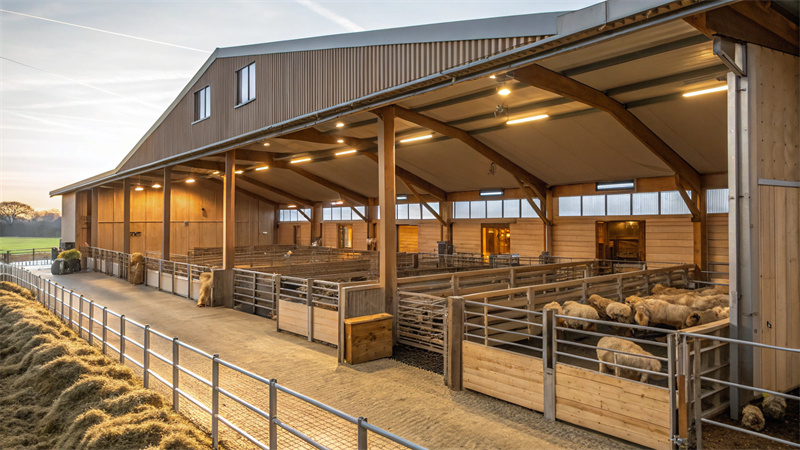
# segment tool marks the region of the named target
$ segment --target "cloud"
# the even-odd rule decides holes
[[[352,32],[363,31],[365,30],[365,28],[340,15],[313,1],[309,0],[295,0],[295,2],[305,7],[324,18],[328,19]]]

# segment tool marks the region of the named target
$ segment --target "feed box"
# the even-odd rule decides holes
[[[345,361],[350,364],[357,364],[391,356],[392,352],[392,315],[385,313],[377,314],[352,318],[345,320],[346,345],[345,350]]]

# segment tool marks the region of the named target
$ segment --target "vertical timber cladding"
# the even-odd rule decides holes
[[[222,243],[222,186],[198,178],[195,183],[173,183],[171,201],[171,253],[185,255],[196,247],[220,247]],[[161,188],[151,188],[143,183],[144,191],[131,191],[131,218],[130,231],[141,233],[131,237],[131,252],[153,252],[159,254],[161,249],[162,205],[163,194]],[[273,206],[253,198],[240,192],[237,198],[236,226],[237,230],[237,246],[267,245],[271,243],[275,215]],[[122,252],[122,186],[111,188],[99,188],[99,224],[98,247]]]
[[[755,340],[772,345],[800,348],[800,331],[797,326],[800,321],[800,268],[797,261],[800,257],[800,188],[800,136],[798,130],[800,119],[798,103],[800,79],[798,57],[748,43],[747,50],[748,67],[749,151],[754,160],[758,180],[757,217],[751,217],[751,223],[757,223],[757,234],[760,302],[754,302],[754,311],[758,311],[760,337]],[[784,391],[800,385],[799,357],[771,351],[763,351],[755,355],[754,367],[760,367],[761,387]],[[788,182],[794,186],[776,186],[774,182]]]
[[[355,47],[221,58],[214,61],[149,137],[143,140],[121,169],[126,170],[211,144],[299,116],[343,103],[485,57],[537,39],[533,37]],[[257,100],[235,109],[235,72],[251,62],[256,62]],[[211,86],[211,116],[193,125],[194,92],[206,86]]]

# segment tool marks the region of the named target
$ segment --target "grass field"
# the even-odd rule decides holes
[[[41,238],[19,237],[0,237],[0,251],[25,249],[58,247],[60,238]]]

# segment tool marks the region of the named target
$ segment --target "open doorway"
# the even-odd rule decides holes
[[[510,228],[508,224],[482,224],[482,254],[485,258],[492,254],[507,254],[511,253],[510,244]]]
[[[597,221],[596,226],[597,259],[624,261],[645,261],[646,254],[645,243],[645,221]]]
[[[353,248],[353,230],[352,225],[338,225],[338,248]]]
[[[418,251],[418,227],[409,225],[397,225],[398,247],[398,252],[417,253]]]

